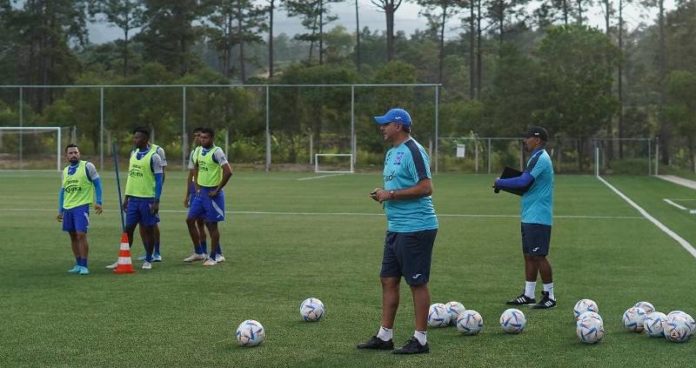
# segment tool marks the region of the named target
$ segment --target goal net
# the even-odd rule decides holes
[[[354,165],[353,154],[315,154],[315,173],[354,173]]]
[[[0,170],[61,170],[63,148],[70,139],[70,128],[50,126],[44,127],[26,127],[11,126],[7,127],[0,127]]]

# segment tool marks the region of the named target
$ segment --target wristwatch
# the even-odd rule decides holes
[[[389,191],[390,197],[388,198],[392,199],[395,199],[395,190],[391,190]]]

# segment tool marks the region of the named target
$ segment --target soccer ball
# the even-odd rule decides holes
[[[300,308],[300,313],[303,319],[310,322],[319,321],[325,313],[325,309],[324,305],[320,300],[316,298],[311,297],[306,299],[301,303]]]
[[[240,346],[250,347],[260,345],[265,339],[265,331],[262,325],[258,322],[254,320],[246,320],[237,327],[236,333],[236,340]]]
[[[685,320],[688,326],[690,331],[690,335],[693,335],[696,330],[696,323],[692,317],[692,316],[682,311],[678,310],[677,311],[673,311],[668,314],[667,316],[668,320],[671,317],[676,317],[681,318]]]
[[[639,307],[643,309],[646,313],[647,314],[651,314],[649,313],[655,312],[655,308],[652,303],[644,301],[639,301],[633,306],[635,307]]]
[[[667,340],[673,342],[685,342],[689,339],[691,335],[691,331],[689,326],[687,320],[678,316],[673,315],[672,317],[668,316],[667,320],[663,323],[664,329],[664,335]]]
[[[667,320],[667,316],[663,313],[659,312],[654,312],[646,314],[644,321],[644,329],[647,335],[651,337],[660,337],[664,336],[664,324]]]
[[[449,324],[452,325],[456,325],[459,315],[466,310],[466,309],[462,303],[455,301],[451,301],[445,304],[445,306],[447,311],[449,315],[450,320]]]
[[[512,334],[516,334],[522,332],[526,325],[526,317],[521,310],[513,308],[511,308],[504,311],[501,316],[499,321],[502,328],[504,332]]]
[[[597,343],[603,339],[604,335],[603,321],[599,315],[593,312],[586,312],[580,317],[584,317],[577,321],[576,326],[576,333],[581,342],[591,344]]]
[[[624,312],[622,320],[625,328],[631,331],[638,332],[642,332],[644,326],[644,321],[646,314],[642,308],[638,307],[632,307]]]
[[[581,299],[575,304],[574,309],[574,316],[577,321],[583,313],[590,311],[593,312],[598,313],[598,306],[596,302],[590,299]]]
[[[445,304],[439,303],[435,303],[430,306],[428,316],[428,326],[433,327],[444,327],[448,326],[450,321],[450,317]]]
[[[462,312],[459,316],[456,321],[456,326],[457,330],[465,335],[476,335],[482,330],[483,326],[483,320],[481,315],[477,311],[473,310],[467,310]]]

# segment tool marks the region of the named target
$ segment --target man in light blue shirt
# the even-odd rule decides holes
[[[525,275],[526,279],[524,293],[506,303],[510,305],[519,305],[532,304],[531,308],[540,309],[547,309],[557,306],[553,288],[552,269],[547,257],[549,251],[553,211],[554,172],[550,157],[545,149],[548,138],[548,132],[543,127],[533,126],[528,131],[525,137],[524,142],[526,149],[532,153],[521,176],[507,179],[496,179],[494,189],[508,189],[525,190],[521,200],[521,226],[522,244],[525,261]],[[543,283],[542,299],[536,304],[535,293],[536,281],[539,274]]]
[[[410,136],[412,121],[408,112],[400,108],[390,109],[384,116],[375,117],[385,140],[393,145],[386,155],[383,174],[384,188],[377,188],[370,194],[371,198],[383,205],[387,218],[388,224],[380,276],[381,280],[383,305],[381,323],[378,333],[366,342],[358,345],[358,349],[392,350],[396,354],[416,354],[429,352],[429,346],[427,342],[427,320],[430,303],[430,297],[428,285],[433,246],[438,227],[438,222],[432,203],[432,183],[428,157],[423,147]],[[402,276],[410,287],[415,305],[415,333],[401,348],[393,350],[393,326],[399,303],[400,280]]]

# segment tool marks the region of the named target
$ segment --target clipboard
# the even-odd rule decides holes
[[[511,167],[506,166],[500,176],[501,179],[505,179],[517,177],[521,176],[524,173]],[[502,188],[498,188],[494,189],[494,193],[499,193],[501,190],[510,193],[521,196],[530,189],[528,185],[527,187],[523,188],[508,189]]]

